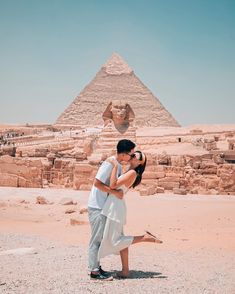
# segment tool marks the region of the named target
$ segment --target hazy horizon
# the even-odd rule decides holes
[[[129,65],[134,71],[136,75],[181,125],[204,124],[235,124],[235,92],[234,86],[235,76],[235,2],[231,0],[219,1],[185,1],[137,1],[93,1],[57,0],[45,1],[14,0],[6,1],[0,0],[0,38],[1,42],[0,57],[1,70],[0,99],[0,124],[54,123],[58,117],[93,78],[113,52],[117,52]]]

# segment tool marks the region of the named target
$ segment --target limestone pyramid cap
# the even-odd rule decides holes
[[[115,75],[126,74],[131,74],[133,71],[125,61],[124,61],[122,57],[116,53],[113,53],[111,57],[108,60],[103,66],[102,68],[106,71],[107,74]]]

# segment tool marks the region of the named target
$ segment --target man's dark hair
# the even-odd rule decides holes
[[[131,151],[131,150],[135,148],[136,145],[132,141],[127,139],[122,139],[124,140],[120,140],[117,145],[117,151],[118,155],[120,153],[127,153]]]

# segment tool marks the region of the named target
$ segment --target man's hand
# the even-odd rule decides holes
[[[120,199],[124,199],[123,198],[124,195],[123,190],[119,189],[121,190],[112,190],[112,194],[118,198]]]

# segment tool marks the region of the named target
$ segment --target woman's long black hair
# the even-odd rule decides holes
[[[141,183],[142,178],[142,174],[144,173],[147,161],[147,158],[145,154],[145,160],[144,164],[141,164],[137,166],[134,170],[135,170],[137,175],[135,180],[132,186],[134,188]],[[142,152],[140,151],[135,151],[135,153],[139,153],[140,155],[140,159],[138,160],[142,160],[143,158]]]

